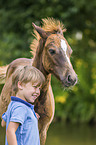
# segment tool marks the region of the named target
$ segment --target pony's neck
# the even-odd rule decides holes
[[[39,44],[37,48],[35,56],[34,55],[32,66],[33,66],[40,70],[44,75],[46,79],[44,86],[46,87],[44,87],[46,91],[46,89],[47,89],[51,81],[51,74],[48,73],[45,69],[42,62],[42,55],[44,54],[42,54],[44,47],[45,42],[41,39],[39,42]]]
[[[46,91],[47,90],[49,85],[50,85],[51,79],[51,74],[50,74],[47,72],[46,71],[43,66],[42,63],[42,56],[39,56],[38,53],[37,54],[33,60],[32,66],[33,66],[40,70],[44,75],[46,79],[45,83],[44,84],[44,90]],[[42,54],[41,53],[41,55],[42,55]]]
[[[44,75],[46,79],[49,75],[49,74],[45,69],[42,62],[42,56],[43,54],[42,53],[44,45],[44,41],[41,39],[39,42],[39,44],[37,48],[35,56],[34,55],[32,66],[37,67],[35,68],[39,69]]]

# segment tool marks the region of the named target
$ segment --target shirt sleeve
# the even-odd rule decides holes
[[[2,118],[6,123],[7,121],[7,117],[6,113],[7,112],[3,113]]]
[[[26,115],[27,111],[25,107],[23,106],[19,106],[15,107],[12,111],[12,112],[10,120],[12,122],[17,122],[21,124],[23,124],[26,118]]]

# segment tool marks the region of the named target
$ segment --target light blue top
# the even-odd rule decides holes
[[[10,121],[12,122],[16,122],[20,123],[19,127],[18,127],[16,132],[17,144],[20,145],[40,145],[39,133],[38,128],[38,121],[36,115],[34,111],[34,105],[32,105],[29,103],[19,98],[12,96],[11,99],[11,101],[6,112],[2,115],[2,120],[3,118],[6,123],[6,131]],[[7,138],[6,139],[5,145],[8,145]]]

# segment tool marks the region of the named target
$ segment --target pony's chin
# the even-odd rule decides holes
[[[67,84],[65,84],[63,83],[64,88],[68,88],[72,86],[73,85]]]
[[[62,84],[64,88],[68,88],[74,86],[75,84],[76,83],[73,84],[64,82],[63,80],[62,83]]]

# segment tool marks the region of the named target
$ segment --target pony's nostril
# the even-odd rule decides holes
[[[72,80],[70,74],[68,77],[68,82],[71,82]]]
[[[73,79],[70,74],[68,77],[68,83],[72,83],[70,84],[74,85],[76,81],[76,78]]]

